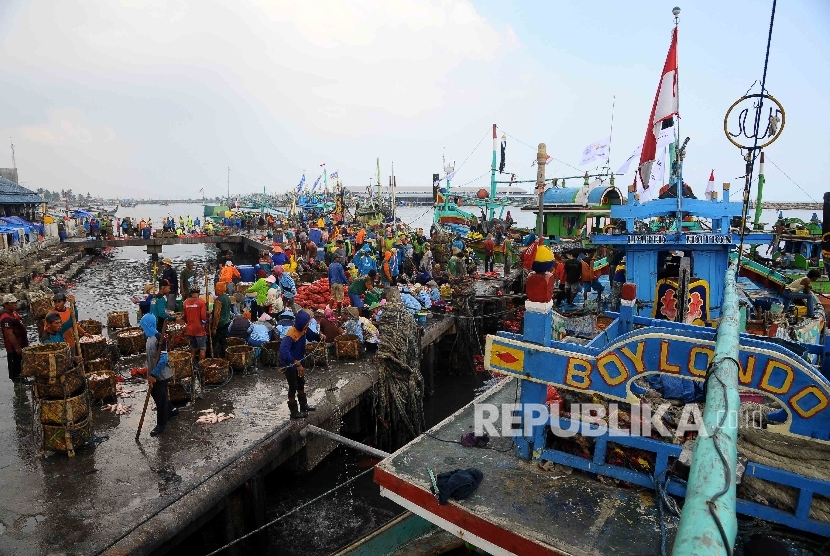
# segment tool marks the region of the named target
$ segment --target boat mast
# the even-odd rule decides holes
[[[451,181],[451,175],[454,170],[454,166],[447,164],[444,154],[442,152],[442,158],[446,180],[446,191],[444,203],[444,210],[448,210],[449,206],[450,191]]]
[[[764,152],[761,150],[760,157],[760,164],[757,188],[757,199],[756,203],[753,227],[756,231],[760,230],[762,226],[759,227],[759,223],[761,218],[762,208],[762,197],[763,187],[765,183],[764,166]]]
[[[229,185],[230,171],[230,167],[228,167],[227,182],[227,191],[228,203],[230,206],[230,198]]]
[[[394,162],[392,162],[391,168],[392,174],[390,178],[391,199],[392,207],[392,221],[394,226],[395,221],[396,209],[395,204],[396,206],[395,197],[395,185]]]
[[[379,156],[376,160],[376,168],[377,172],[376,176],[377,180],[377,192],[378,202],[382,201],[381,200],[381,188],[380,175],[380,171]]]
[[[496,201],[496,172],[498,139],[497,138],[497,125],[493,123],[492,130],[492,151],[491,174],[490,195],[488,213],[488,219],[491,220],[494,218],[495,207],[491,203]]]

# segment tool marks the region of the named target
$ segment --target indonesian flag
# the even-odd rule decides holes
[[[715,189],[715,183],[714,172],[712,169],[707,185],[705,192],[705,196],[706,200],[711,200]]]
[[[649,181],[652,171],[652,167],[656,160],[658,137],[663,129],[673,126],[673,117],[678,114],[677,67],[677,27],[672,31],[672,39],[651,113],[640,158],[639,169],[640,179],[642,180],[644,189],[648,189]]]

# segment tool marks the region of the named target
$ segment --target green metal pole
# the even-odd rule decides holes
[[[673,550],[673,556],[722,555],[730,554],[735,541],[737,530],[736,507],[736,476],[739,400],[738,387],[738,370],[740,317],[735,275],[736,267],[732,263],[726,273],[722,317],[718,327],[714,358],[708,372],[706,401],[703,416],[703,427],[695,444],[683,511]]]
[[[757,189],[757,196],[754,219],[753,225],[753,229],[759,230],[763,227],[759,225],[762,213],[762,199],[763,187],[765,183],[764,164],[764,154],[762,150],[760,154],[760,165]]]
[[[496,180],[497,149],[498,145],[497,132],[497,125],[493,123],[492,130],[492,137],[493,141],[492,152],[491,173],[490,196],[489,202],[491,203],[495,202],[497,189]],[[490,203],[488,211],[488,219],[491,220],[494,218],[495,206]]]

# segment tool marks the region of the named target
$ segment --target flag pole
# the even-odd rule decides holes
[[[677,223],[677,233],[682,235],[682,209],[683,187],[682,164],[679,139],[680,141],[679,90],[679,67],[678,58],[679,40],[677,40],[679,34],[678,30],[679,24],[679,15],[681,11],[679,7],[674,7],[672,13],[675,19],[675,70],[676,92],[677,103],[676,107],[677,113],[674,119],[676,123],[675,136],[675,151],[677,158],[678,173],[676,189],[677,205],[677,213],[676,217]]]
[[[492,130],[492,137],[493,141],[492,150],[491,179],[491,188],[490,201],[491,203],[495,201],[497,188],[495,174],[496,176],[497,152],[498,143],[497,132],[497,125],[493,123]],[[488,219],[492,220],[494,216],[495,205],[490,204],[488,211]]]

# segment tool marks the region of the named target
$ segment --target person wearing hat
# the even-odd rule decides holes
[[[297,293],[296,283],[289,273],[284,271],[283,267],[277,265],[274,269],[278,284],[282,291],[282,295],[284,299],[284,304],[287,309],[294,311],[294,299]]]
[[[197,351],[199,357],[198,361],[206,359],[207,337],[207,308],[205,300],[200,295],[200,289],[198,285],[192,285],[189,289],[189,297],[185,300],[183,305],[184,319],[186,323],[185,333],[188,337],[194,364],[197,363]]]
[[[401,290],[401,300],[406,308],[411,314],[416,315],[422,311],[423,307],[419,301],[413,296],[411,291],[408,286],[404,286]]]
[[[437,302],[441,301],[440,289],[439,289],[438,285],[434,280],[430,280],[426,285],[429,290],[429,294],[430,300],[433,304]]]
[[[230,324],[232,315],[232,310],[236,308],[232,303],[229,295],[227,294],[226,283],[218,281],[215,285],[215,296],[211,324],[211,333],[213,337],[212,347],[213,349],[212,357],[224,358],[227,345],[228,328]]]
[[[151,394],[156,405],[157,415],[157,425],[150,432],[150,436],[156,437],[163,432],[170,417],[178,416],[178,410],[173,407],[169,400],[168,393],[168,383],[174,372],[168,363],[168,350],[166,337],[156,329],[156,320],[152,314],[146,314],[139,323],[147,339],[146,346],[148,377],[148,384]]]
[[[139,319],[144,315],[150,312],[150,308],[153,297],[155,290],[154,286],[151,284],[146,284],[143,291],[146,297],[142,299],[137,296],[133,296],[132,301],[138,305],[139,311]]]
[[[341,264],[346,261],[347,253],[345,247],[345,243],[343,239],[337,238],[335,241],[335,247],[332,256],[332,260],[335,260],[339,254],[341,260]]]
[[[304,390],[305,382],[305,369],[301,362],[305,358],[306,334],[311,317],[307,311],[300,311],[296,315],[294,325],[288,329],[280,344],[279,355],[279,366],[283,370],[288,383],[288,399],[287,404],[289,408],[291,419],[298,419],[306,417],[309,411],[315,411],[314,407],[308,405],[307,398]]]
[[[7,356],[9,378],[15,382],[21,379],[22,367],[22,350],[29,346],[26,326],[17,310],[17,298],[12,294],[7,294],[2,298],[3,310],[0,314],[0,330],[2,330]]]
[[[226,260],[220,272],[219,281],[227,283],[226,290],[229,295],[233,294],[235,289],[233,285],[240,281],[241,281],[241,275],[231,260]]]
[[[61,317],[61,323],[70,323],[69,328],[64,333],[64,340],[69,346],[71,351],[74,348],[75,340],[71,325],[72,317],[70,308],[67,304],[67,300],[75,301],[74,296],[68,296],[62,292],[58,292],[53,297],[53,310]],[[89,334],[78,324],[78,332],[80,336],[86,336]],[[77,307],[75,307],[75,323],[79,321]]]
[[[150,314],[154,315],[157,319],[156,328],[163,333],[166,327],[165,323],[169,320],[175,320],[175,316],[172,310],[168,310],[167,299],[171,290],[171,285],[167,279],[161,278],[159,281],[159,286],[158,291],[151,302],[150,310]]]
[[[381,267],[381,282],[386,288],[393,283],[392,268],[392,260],[393,256],[391,250],[386,250],[384,254],[384,259],[383,263]]]
[[[356,253],[353,259],[353,263],[354,263],[360,276],[367,276],[371,270],[377,271],[377,264],[372,252],[370,245],[364,245],[361,250]]]
[[[353,334],[357,336],[361,345],[364,341],[363,330],[359,319],[360,315],[358,307],[351,306],[346,308],[348,320],[344,324],[344,330],[346,334]]]
[[[282,266],[288,264],[290,262],[283,249],[280,245],[275,245],[272,249],[273,253],[271,256],[272,265],[276,266]]]
[[[429,294],[428,290],[424,288],[421,284],[414,284],[411,290],[413,295],[425,309],[430,309],[432,305],[432,301]]]
[[[338,326],[334,319],[333,313],[327,318],[326,312],[331,313],[331,310],[325,311],[319,309],[315,311],[314,317],[319,329],[319,333],[323,342],[332,343],[336,337],[344,333],[344,330]]]
[[[167,309],[172,312],[176,310],[176,299],[179,287],[178,276],[175,270],[172,266],[172,260],[169,258],[165,258],[162,263],[164,268],[162,273],[161,278],[167,280],[169,284],[169,292],[166,296],[167,304]]]
[[[196,272],[194,269],[194,264],[192,260],[188,259],[185,263],[185,269],[182,270],[180,276],[180,281],[182,292],[188,291],[193,284],[195,280]]]

